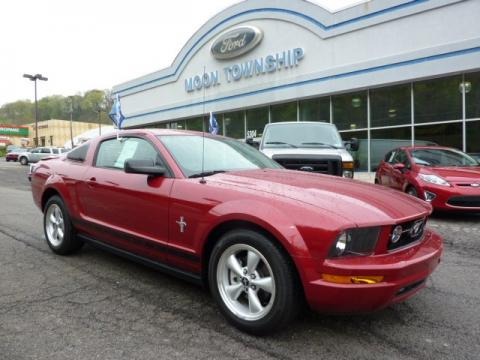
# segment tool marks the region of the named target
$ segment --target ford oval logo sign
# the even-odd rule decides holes
[[[263,37],[263,34],[261,30],[252,26],[241,26],[230,30],[220,35],[214,42],[211,48],[212,55],[217,59],[221,60],[234,58],[244,54],[250,51],[260,43]]]

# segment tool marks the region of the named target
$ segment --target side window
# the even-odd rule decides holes
[[[59,154],[59,149],[58,149],[54,148],[56,149],[52,149],[54,154]]]
[[[392,163],[394,163],[395,155],[398,153],[396,152],[398,151],[394,150],[390,152],[385,156],[385,161],[391,164]]]
[[[51,152],[49,148],[42,148],[40,152],[44,154],[50,154]]]
[[[394,159],[393,163],[401,163],[408,167],[410,166],[410,163],[405,151],[399,150],[401,151],[398,151]]]
[[[116,138],[103,141],[100,145],[98,151],[95,166],[118,169],[123,169],[125,161],[130,159],[150,161],[154,164],[161,166],[163,163],[160,158],[156,149],[145,139],[131,137],[133,138],[124,138],[117,140]]]
[[[89,147],[89,142],[85,144],[80,146],[70,151],[67,155],[67,159],[80,162],[84,162],[86,158]]]

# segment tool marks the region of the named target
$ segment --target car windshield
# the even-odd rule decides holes
[[[335,126],[331,124],[318,122],[320,123],[291,123],[275,124],[267,127],[263,136],[263,148],[307,148],[315,147],[322,148],[343,148],[343,144],[341,139]]]
[[[412,151],[412,157],[415,163],[419,165],[439,167],[452,166],[458,166],[462,167],[477,166],[480,164],[471,157],[464,153],[460,151],[452,149],[419,149]]]
[[[281,168],[281,166],[258,151],[249,145],[236,140],[220,137],[204,137],[196,135],[163,135],[158,137],[172,155],[183,172],[188,177],[200,176],[203,172],[205,176],[220,172],[236,170],[272,168]]]

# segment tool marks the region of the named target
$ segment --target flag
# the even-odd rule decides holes
[[[112,121],[118,129],[121,129],[122,124],[125,118],[123,114],[122,115],[120,100],[118,93],[116,96],[110,112],[109,115]]]
[[[210,112],[209,125],[209,131],[210,133],[215,135],[219,133],[218,132],[219,128],[218,123],[215,117],[212,112]]]

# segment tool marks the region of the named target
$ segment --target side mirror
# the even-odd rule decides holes
[[[393,165],[393,168],[400,171],[401,172],[403,172],[406,168],[405,164],[401,163],[397,163]]]
[[[359,140],[356,138],[352,138],[348,141],[345,141],[345,146],[347,150],[352,151],[358,151],[359,147]]]
[[[256,141],[252,138],[246,138],[245,142],[249,145],[257,149],[259,149],[259,144],[260,146],[259,142]]]
[[[153,160],[137,160],[129,159],[125,161],[124,168],[125,173],[143,174],[151,176],[163,176],[167,170],[165,168],[157,165],[156,166]]]

